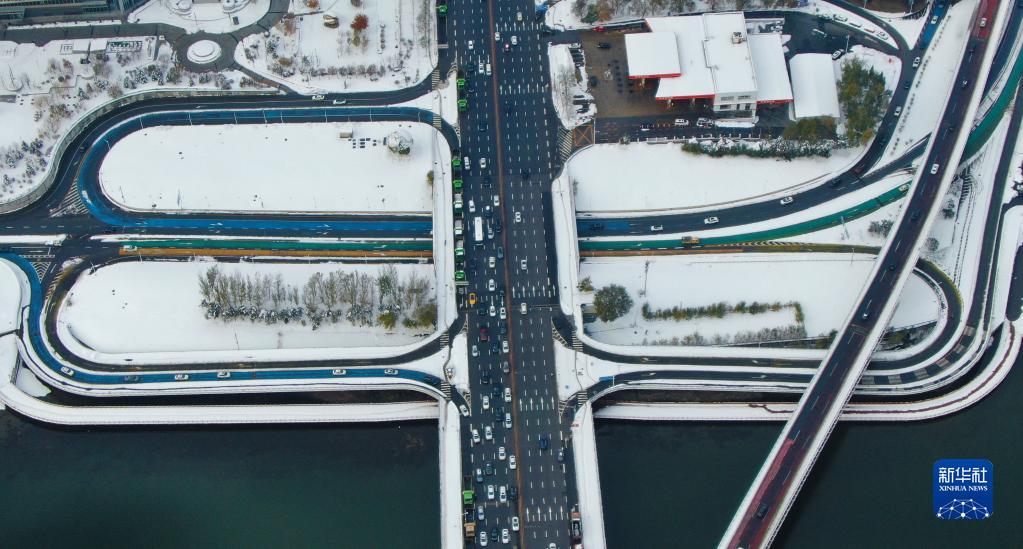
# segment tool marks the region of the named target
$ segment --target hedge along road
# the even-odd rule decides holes
[[[109,225],[128,227],[219,230],[226,229],[284,231],[330,232],[334,236],[359,235],[429,236],[433,223],[418,216],[243,214],[157,214],[129,212],[121,209],[104,196],[99,187],[98,173],[104,159],[114,144],[129,134],[147,127],[168,126],[241,124],[409,121],[433,125],[435,115],[431,112],[409,107],[380,108],[312,107],[290,108],[250,108],[223,110],[180,110],[130,114],[126,119],[120,116],[111,117],[90,133],[91,145],[84,152],[76,183],[83,203],[96,218]],[[457,143],[457,137],[450,125],[442,124],[441,132],[448,144]]]

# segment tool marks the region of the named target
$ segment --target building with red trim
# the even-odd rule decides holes
[[[626,34],[625,40],[629,79],[657,80],[656,99],[667,101],[711,101],[714,112],[739,117],[753,117],[758,104],[784,104],[792,102],[793,97],[784,55],[782,35],[773,33],[748,35],[743,12],[729,12],[677,17],[646,18],[647,33]]]

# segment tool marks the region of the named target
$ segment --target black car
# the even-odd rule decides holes
[[[481,372],[480,381],[481,379],[481,384],[490,384],[491,378],[490,374],[486,372],[482,373]]]
[[[543,436],[539,438],[539,446],[541,450],[546,450],[549,446],[549,439],[545,436]]]
[[[503,259],[504,257],[504,251],[502,246],[498,246],[496,255],[497,259]],[[498,220],[495,224],[495,231],[499,233],[500,231],[500,223]]]
[[[596,76],[590,76],[588,81],[589,85],[589,87],[593,88],[598,86],[598,80]]]
[[[611,49],[611,44],[606,42],[599,42],[596,46],[600,49]]]
[[[496,233],[500,233],[503,229],[503,225],[500,219],[495,219],[494,227]],[[503,250],[499,247],[499,251],[503,254]]]
[[[515,501],[517,500],[518,494],[517,487],[515,486],[510,486],[508,489],[508,496],[510,500]]]
[[[489,332],[488,327],[484,325],[480,327],[479,332],[479,341],[484,342],[489,341]]]
[[[509,361],[505,360],[506,361],[502,361],[502,369],[503,373],[507,374],[510,373],[510,366]]]
[[[493,354],[499,354],[500,352],[500,344],[495,341],[491,346],[492,355]]]
[[[487,309],[484,307],[482,306],[477,309],[477,313],[481,316],[486,316],[487,314]]]
[[[506,325],[502,323],[503,324],[500,324],[498,329],[499,333],[499,334],[503,336],[507,334],[507,329]],[[507,362],[504,363],[507,364]]]
[[[495,470],[493,465],[492,462],[486,462],[485,467],[485,474],[489,476],[495,474]]]
[[[500,539],[499,535],[499,531],[497,527],[493,527],[490,533],[491,537],[491,539],[496,541]]]
[[[505,297],[505,292],[503,288],[504,287],[501,287],[498,293],[499,301],[504,301]],[[506,332],[501,332],[502,334]]]

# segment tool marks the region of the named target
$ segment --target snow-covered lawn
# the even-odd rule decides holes
[[[638,211],[664,211],[710,207],[796,188],[814,180],[823,183],[823,177],[853,163],[863,150],[859,148],[835,150],[829,158],[800,158],[789,161],[734,156],[719,158],[682,152],[679,144],[633,144],[600,144],[589,147],[575,155],[566,166],[568,175],[576,189],[576,207],[578,212],[624,215]]]
[[[226,0],[219,2],[207,2],[188,0],[150,0],[131,13],[126,20],[131,23],[164,23],[185,29],[189,33],[205,32],[212,33],[228,33],[256,22],[268,12],[270,7],[270,0]],[[245,5],[239,9],[236,7],[241,4]],[[233,21],[237,17],[237,24]]]
[[[865,67],[874,69],[884,77],[885,89],[892,93],[896,87],[899,80],[901,68],[901,62],[898,57],[885,54],[880,51],[858,45],[850,47],[850,51],[835,62],[835,74],[836,82],[841,79],[841,66],[852,60],[860,60]]]
[[[929,17],[903,18],[909,14],[904,13],[898,14],[869,10],[875,16],[883,20],[896,29],[910,47],[916,43],[924,27],[929,21]]]
[[[405,328],[400,321],[391,331],[379,325],[374,314],[372,326],[355,325],[343,318],[336,322],[324,321],[315,331],[308,321],[268,324],[260,321],[207,319],[201,303],[199,279],[215,263],[210,261],[183,262],[123,261],[84,274],[76,281],[59,309],[57,320],[60,339],[71,350],[94,359],[117,359],[128,355],[135,356],[135,362],[226,359],[238,355],[237,351],[270,360],[288,360],[322,356],[308,351],[336,349],[330,356],[346,359],[353,348],[387,347],[409,345],[435,332],[433,328]],[[222,274],[282,276],[284,284],[301,289],[313,274],[336,272],[363,274],[373,277],[373,304],[379,304],[374,280],[384,266],[376,264],[310,263],[217,263]],[[425,298],[434,299],[436,295],[433,265],[424,264],[395,264],[399,280],[405,281],[412,273],[429,283]]]
[[[567,128],[572,128],[590,121],[596,114],[596,107],[592,96],[587,92],[588,86],[585,68],[578,68],[574,65],[568,45],[553,45],[548,47],[550,63],[551,92],[555,109],[563,125]],[[576,98],[589,100],[586,112],[582,113],[577,112],[578,107],[572,103]]]
[[[374,0],[355,7],[350,0],[322,0],[316,10],[297,0],[292,2],[291,11],[296,17],[283,20],[270,29],[268,37],[261,33],[250,35],[241,42],[235,52],[235,60],[240,64],[303,93],[384,91],[410,87],[428,77],[437,61],[435,4],[429,0]],[[364,30],[356,31],[351,27],[360,15],[366,17]],[[325,16],[337,17],[338,28],[325,26]]]
[[[433,209],[433,187],[427,183],[427,173],[434,170],[440,184],[440,168],[450,161],[448,152],[435,155],[434,139],[443,139],[431,125],[410,122],[363,122],[351,123],[183,126],[160,126],[133,132],[117,143],[108,154],[99,172],[103,193],[126,209],[151,211],[186,210],[222,211],[335,212],[376,213],[380,212],[427,213]],[[406,155],[394,153],[384,141],[397,133],[411,139],[411,152]],[[338,137],[346,131],[354,132],[351,138]]]
[[[617,345],[652,345],[699,334],[710,342],[719,337],[726,340],[741,332],[756,332],[764,329],[783,328],[798,324],[794,307],[756,314],[729,313],[722,318],[700,318],[680,321],[644,319],[641,311],[644,303],[649,303],[651,309],[709,306],[720,302],[799,303],[804,317],[803,326],[808,337],[826,335],[844,323],[874,264],[874,257],[870,255],[809,253],[805,254],[770,253],[766,254],[730,254],[603,258],[587,258],[580,265],[580,278],[590,277],[595,289],[618,283],[626,288],[635,305],[627,314],[609,323],[597,322],[586,325],[587,333],[597,341]],[[891,324],[900,327],[935,320],[939,314],[938,299],[931,287],[917,275],[909,279]],[[582,294],[582,302],[591,304],[594,294]]]
[[[967,40],[976,0],[965,0],[951,6],[922,60],[915,80],[905,104],[890,144],[877,165],[881,165],[902,153],[919,140],[933,131],[942,112]]]
[[[53,159],[55,146],[72,125],[105,103],[125,94],[160,89],[232,89],[243,83],[250,85],[251,81],[238,72],[192,74],[175,67],[170,46],[154,37],[125,37],[116,39],[78,40],[56,40],[40,46],[0,41],[0,95],[7,94],[11,101],[0,102],[0,203],[10,202],[32,191],[42,182]],[[138,47],[138,51],[125,51],[125,46]],[[86,65],[79,62],[87,56],[90,62]]]

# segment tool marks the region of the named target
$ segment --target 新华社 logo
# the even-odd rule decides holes
[[[944,459],[936,462],[933,467],[933,511],[937,518],[945,520],[982,520],[990,517],[993,512],[993,464],[987,459]]]

